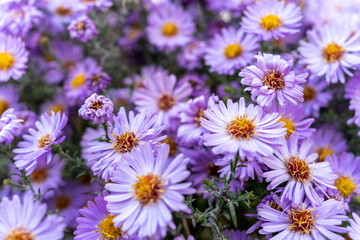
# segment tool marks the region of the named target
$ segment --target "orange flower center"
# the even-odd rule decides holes
[[[48,173],[47,169],[45,168],[41,168],[39,169],[35,169],[31,175],[30,176],[33,181],[37,183],[39,183],[43,182],[47,179]]]
[[[307,85],[306,86],[305,84],[303,93],[304,95],[304,101],[307,102],[311,101],[312,100],[316,97],[317,91],[314,87]]]
[[[52,139],[51,135],[49,134],[47,134],[45,135],[40,138],[39,137],[38,143],[38,147],[42,149],[43,149],[49,145],[51,143]]]
[[[13,55],[9,53],[3,52],[4,53],[0,53],[0,70],[5,71],[6,71],[14,65],[15,61]]]
[[[30,232],[21,227],[16,227],[15,229],[11,230],[11,231],[5,238],[5,240],[35,240],[35,239],[34,235]]]
[[[234,120],[227,124],[226,128],[230,134],[233,139],[240,140],[247,140],[251,138],[255,133],[255,127],[257,127],[253,124],[253,120],[248,120],[246,115],[240,117],[237,116]]]
[[[178,27],[172,22],[168,22],[163,25],[162,30],[163,35],[167,37],[171,37],[175,36],[178,32]]]
[[[66,8],[62,5],[58,7],[55,11],[58,15],[63,16],[67,16],[71,14],[72,13],[72,9],[70,8]]]
[[[265,75],[262,80],[264,85],[268,86],[272,89],[276,91],[276,90],[283,89],[284,87],[284,82],[283,78],[284,74],[279,74],[278,71],[272,70],[272,71]]]
[[[330,63],[335,62],[342,59],[342,58],[345,53],[345,48],[333,42],[333,43],[328,44],[323,50],[323,56],[326,61],[326,62]]]
[[[306,210],[302,210],[299,206],[296,210],[292,209],[291,211],[288,211],[289,216],[291,225],[289,226],[289,230],[290,230],[297,233],[306,234],[310,235],[313,228],[315,224],[315,220],[313,214],[312,215],[313,209],[309,210],[305,209]]]
[[[163,94],[158,100],[158,105],[161,110],[166,112],[172,108],[176,103],[175,99],[170,95],[168,94]]]
[[[90,106],[91,109],[97,110],[101,109],[104,105],[104,103],[102,101],[96,100],[92,102]]]
[[[57,197],[56,202],[55,201],[56,206],[59,210],[63,210],[67,208],[71,204],[71,200],[69,196],[65,195],[60,195],[62,196]]]
[[[311,171],[309,166],[307,162],[304,160],[294,156],[291,156],[290,159],[287,160],[285,164],[287,168],[288,172],[292,178],[294,180],[302,182],[307,182],[311,180]]]
[[[134,132],[130,132],[126,131],[125,132],[119,135],[117,135],[113,133],[114,139],[115,137],[115,142],[113,142],[113,146],[112,148],[116,150],[119,154],[122,154],[130,152],[134,147],[138,146],[138,140],[135,133]]]
[[[164,192],[163,188],[165,184],[165,181],[158,175],[154,175],[150,173],[149,174],[141,176],[137,176],[138,181],[133,185],[135,193],[134,194],[135,198],[139,201],[144,205],[150,204],[157,201],[161,196]]]
[[[99,240],[104,240],[119,239],[124,233],[121,229],[121,227],[117,227],[117,229],[114,225],[113,220],[116,216],[117,215],[110,216],[108,213],[107,216],[103,219],[101,221],[99,225],[97,225],[100,229],[95,231],[101,233],[101,238],[100,236]]]
[[[235,43],[234,44],[230,44],[226,47],[224,51],[224,56],[225,54],[226,58],[231,59],[236,58],[242,55],[243,50],[242,46],[239,45]]]
[[[280,25],[281,27],[281,19],[277,16],[273,14],[269,14],[261,19],[260,24],[264,30],[269,31],[270,31],[277,29]]]

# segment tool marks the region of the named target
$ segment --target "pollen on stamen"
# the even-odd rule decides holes
[[[270,15],[265,16],[261,19],[260,24],[264,30],[269,31],[275,30],[276,29],[280,26],[282,25],[281,20],[279,17],[273,14],[268,14]]]
[[[242,55],[243,51],[243,47],[238,44],[234,43],[233,44],[229,44],[224,50],[224,55],[229,59],[233,59]]]
[[[327,156],[332,155],[334,152],[328,147],[319,147],[321,148],[316,148],[315,151],[318,155],[318,162],[324,162]]]
[[[244,116],[238,117],[237,117],[233,120],[227,124],[226,128],[230,134],[233,139],[240,140],[249,140],[255,133],[255,126],[252,119],[249,120],[245,114]]]
[[[96,110],[97,110],[101,109],[104,105],[104,103],[102,101],[96,100],[95,101],[91,103],[90,108]]]
[[[80,87],[81,86],[85,86],[86,82],[86,76],[84,74],[80,74],[76,76],[71,83],[71,87],[74,89],[76,89]]]
[[[168,94],[163,94],[158,100],[158,105],[160,109],[166,112],[172,108],[176,103],[175,99],[170,95]]]
[[[115,140],[116,141],[112,142],[113,144],[112,148],[116,150],[119,154],[122,154],[130,152],[134,147],[138,146],[138,140],[136,135],[134,132],[130,132],[126,131],[125,132],[119,135],[114,134],[116,133],[111,134],[114,136]]]
[[[355,184],[353,182],[350,178],[349,176],[339,176],[335,181],[334,185],[336,186],[339,192],[341,197],[348,198],[353,193],[356,188]]]
[[[5,240],[35,240],[35,236],[32,233],[25,229],[21,227],[18,227],[14,229],[5,237]]]
[[[312,179],[311,174],[311,170],[307,162],[306,161],[295,156],[291,156],[286,162],[285,165],[287,168],[289,174],[292,178],[294,180],[302,182],[307,182],[311,180]]]
[[[306,86],[305,84],[303,93],[304,95],[304,102],[308,102],[312,100],[316,97],[317,91],[314,87],[307,85]]]
[[[117,215],[110,216],[108,213],[107,216],[103,219],[101,221],[99,225],[96,226],[100,228],[94,232],[99,232],[101,235],[99,239],[100,240],[119,239],[124,233],[121,228],[122,227],[115,227],[113,221],[113,220],[116,216]]]
[[[328,44],[323,50],[323,56],[326,62],[332,63],[342,59],[345,53],[345,48],[333,42],[333,43]]]
[[[199,118],[205,118],[204,111],[203,109],[200,109],[195,112],[195,117],[194,119],[196,123],[196,126],[200,127],[201,125],[201,119]]]
[[[72,12],[71,8],[66,8],[62,5],[58,7],[55,11],[58,15],[63,16],[67,16],[71,14]]]
[[[14,57],[9,53],[3,52],[1,53],[0,54],[0,70],[5,71],[6,71],[14,65],[15,61]]]
[[[164,180],[159,175],[155,175],[150,173],[149,174],[141,176],[137,176],[138,181],[133,185],[134,189],[134,195],[137,200],[143,205],[151,204],[158,201],[161,197],[161,196],[164,192],[163,188],[165,184]]]
[[[284,76],[283,72],[281,75],[278,71],[275,70],[272,70],[272,71],[268,73],[263,77],[262,81],[264,85],[268,86],[272,89],[276,91],[277,90],[284,89],[284,82],[283,78]]]
[[[167,22],[169,23],[165,23],[162,28],[162,32],[164,36],[169,37],[175,36],[178,32],[178,28],[175,23],[171,22]]]
[[[30,176],[32,180],[36,183],[40,183],[44,182],[47,178],[48,176],[48,172],[46,168],[41,168],[39,169],[35,169]]]
[[[43,149],[49,145],[50,143],[51,145],[52,138],[50,134],[47,134],[45,135],[40,138],[39,137],[38,143],[38,147],[42,149]]]
[[[303,209],[300,207],[296,208],[298,209],[293,209],[290,211],[288,211],[290,222],[289,230],[297,233],[310,235],[313,228],[315,224],[315,219],[313,215],[313,209]]]
[[[285,123],[284,129],[285,128],[287,129],[286,138],[287,139],[289,138],[291,134],[295,132],[296,128],[295,124],[294,123],[291,119],[284,116],[282,116],[278,122],[282,122]]]

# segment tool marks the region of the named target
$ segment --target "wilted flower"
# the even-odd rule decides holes
[[[114,108],[112,101],[104,96],[98,95],[94,92],[90,97],[86,99],[84,103],[81,107],[78,112],[81,117],[86,120],[90,120],[95,124],[102,124],[106,122],[107,121],[111,121],[114,116],[113,111],[113,106]]]

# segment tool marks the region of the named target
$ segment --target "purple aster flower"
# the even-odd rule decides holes
[[[202,66],[201,61],[202,58],[205,53],[206,46],[205,42],[194,39],[185,46],[183,48],[177,59],[179,64],[179,66],[188,70],[194,70],[195,68],[199,68]]]
[[[351,99],[354,94],[360,89],[360,72],[355,72],[354,76],[349,79],[345,86],[345,93],[344,98],[347,99]]]
[[[104,96],[98,95],[94,92],[90,97],[86,99],[84,103],[81,107],[78,112],[80,117],[81,117],[86,120],[90,120],[95,124],[102,124],[107,121],[112,121],[112,120],[114,116],[113,111],[113,106],[114,108],[112,101]]]
[[[27,132],[30,127],[34,127],[37,117],[35,113],[29,110],[23,110],[19,111],[16,111],[15,114],[17,118],[23,120],[19,129],[17,131],[16,129],[15,135],[18,137],[22,136],[25,132]]]
[[[297,134],[299,138],[299,140],[302,140],[309,137],[316,131],[314,128],[310,128],[311,124],[316,120],[312,118],[308,118],[304,119],[304,117],[302,113],[303,111],[303,107],[302,105],[296,106],[288,106],[288,105],[283,108],[281,107],[273,107],[273,109],[269,112],[278,112],[281,117],[279,121],[281,121],[285,123],[285,127],[287,131],[286,138],[287,139],[293,134]]]
[[[190,95],[192,91],[191,87],[189,83],[180,84],[176,84],[176,77],[173,75],[166,75],[159,72],[151,78],[147,79],[144,84],[144,87],[142,88],[135,89],[133,97],[137,110],[141,111],[144,110],[154,113],[158,114],[158,119],[159,123],[169,126],[171,121],[171,118],[178,117],[178,105],[183,102]]]
[[[359,240],[360,238],[360,218],[357,214],[353,212],[352,215],[353,219],[349,219],[350,226],[347,227],[347,228],[349,232],[349,237],[354,240]]]
[[[103,72],[95,72],[88,76],[85,79],[87,87],[91,90],[90,91],[97,93],[102,92],[104,92],[107,87],[111,85],[111,79],[107,73]]]
[[[206,80],[207,76],[205,75],[192,74],[190,73],[191,74],[186,74],[186,75],[179,79],[179,83],[177,84],[181,85],[187,82],[190,84],[193,90],[191,95],[188,97],[195,98],[200,96],[204,96],[206,98],[210,97],[210,90],[208,86],[206,86]]]
[[[89,142],[89,147],[88,152],[94,154],[91,158],[92,161],[88,163],[92,167],[92,171],[101,178],[108,182],[111,172],[110,167],[120,163],[124,155],[128,154],[138,147],[147,143],[151,143],[155,144],[164,139],[166,137],[160,134],[164,130],[165,126],[156,125],[157,116],[144,112],[134,115],[134,112],[130,111],[128,118],[124,108],[122,106],[117,116],[113,118],[114,124],[113,128],[108,129],[108,136],[109,142],[99,141],[93,141]]]
[[[113,239],[116,240],[129,239],[129,237],[122,231],[121,227],[115,227],[113,221],[115,215],[111,216],[108,211],[106,207],[107,202],[103,198],[109,195],[107,191],[103,191],[103,195],[100,194],[95,197],[94,201],[88,201],[87,206],[79,210],[79,211],[82,216],[77,218],[76,221],[78,223],[77,228],[74,233],[75,235],[75,240]]]
[[[307,36],[310,42],[300,41],[299,51],[303,62],[312,73],[318,76],[326,75],[326,81],[329,83],[336,83],[339,81],[345,84],[345,77],[344,73],[352,77],[351,68],[359,67],[360,61],[360,33],[349,28],[344,25],[338,26],[334,25],[330,26],[327,25],[317,29],[307,31]]]
[[[27,66],[28,56],[28,52],[26,51],[24,42],[19,38],[5,35],[0,32],[0,82],[4,82],[9,80],[11,78],[18,80],[25,72]]]
[[[233,103],[230,98],[227,102],[227,106],[221,101],[208,110],[204,111],[205,118],[201,118],[201,125],[210,133],[204,136],[204,146],[213,146],[212,151],[216,154],[227,154],[234,155],[238,152],[241,158],[243,158],[249,153],[259,153],[263,155],[269,155],[273,153],[273,147],[281,144],[278,138],[284,137],[286,133],[286,129],[282,127],[283,123],[279,122],[280,118],[277,113],[268,114],[264,114],[262,109],[258,106],[250,105],[246,108],[244,98],[240,98],[239,103]]]
[[[49,114],[51,114],[51,112],[57,113],[59,112],[67,114],[69,113],[69,108],[68,103],[63,93],[61,92],[56,92],[55,95],[55,99],[51,99],[44,102],[41,106],[41,112],[45,112]]]
[[[333,125],[324,125],[319,127],[318,126],[317,130],[311,137],[313,144],[311,151],[311,152],[315,152],[319,154],[317,161],[321,162],[325,161],[326,157],[333,154],[334,153],[338,154],[347,150],[346,140],[344,138],[341,132],[339,132],[335,129]]]
[[[205,129],[201,126],[201,122],[200,118],[204,118],[204,111],[211,107],[219,101],[219,98],[215,95],[213,95],[206,100],[204,96],[196,97],[198,98],[188,100],[188,102],[180,107],[179,114],[181,124],[178,129],[177,135],[184,143],[192,145],[197,143],[200,147],[202,144],[202,137],[205,131]]]
[[[286,185],[281,195],[281,201],[287,200],[292,201],[293,207],[303,202],[305,196],[311,203],[314,207],[322,201],[315,190],[315,186],[322,188],[323,192],[327,187],[331,189],[335,189],[333,184],[336,177],[333,173],[328,162],[317,163],[313,161],[317,160],[318,154],[314,153],[308,154],[313,142],[309,139],[307,139],[298,147],[298,135],[293,134],[286,143],[274,150],[275,155],[262,158],[264,162],[271,170],[263,174],[267,182],[271,182],[266,189],[270,190],[274,189],[285,181]]]
[[[115,227],[122,226],[122,229],[130,235],[137,233],[139,237],[165,237],[167,230],[167,226],[175,230],[175,225],[172,220],[171,211],[182,211],[190,214],[191,210],[185,205],[183,194],[192,194],[196,191],[191,187],[191,183],[180,183],[190,175],[186,167],[189,159],[180,154],[167,166],[165,164],[169,154],[169,147],[165,144],[161,144],[155,158],[153,149],[151,145],[144,145],[132,152],[128,161],[130,165],[119,165],[113,172],[111,179],[111,183],[105,184],[105,189],[111,192],[105,199],[108,202],[107,207],[111,215],[117,215],[113,220]]]
[[[65,228],[65,224],[63,222],[63,218],[53,214],[47,214],[47,208],[46,204],[42,204],[34,199],[33,199],[32,195],[29,194],[24,196],[22,202],[18,195],[14,195],[12,200],[10,200],[6,197],[2,198],[0,205],[0,239],[48,239],[61,240],[63,237],[63,232]]]
[[[95,139],[101,139],[106,142],[105,131],[103,128],[99,127],[98,129],[94,129],[90,127],[86,128],[80,142],[81,150],[81,157],[86,161],[86,165],[91,169],[92,165],[88,163],[95,163],[97,159],[92,160],[92,157],[97,157],[97,154],[88,152],[88,148],[90,147],[90,142],[91,142]]]
[[[44,112],[41,116],[40,121],[36,121],[35,125],[37,129],[29,128],[29,134],[25,134],[23,137],[25,141],[19,142],[18,147],[12,151],[16,154],[14,157],[16,167],[21,170],[25,169],[27,175],[31,174],[36,167],[39,161],[42,157],[46,157],[47,164],[49,164],[52,159],[52,146],[61,143],[65,138],[65,136],[61,136],[62,134],[62,130],[65,126],[68,120],[67,116],[64,114],[51,112],[51,116]]]
[[[19,95],[19,91],[17,87],[12,85],[3,85],[1,86],[0,87],[0,114],[4,113],[7,109],[12,108],[16,109],[14,110],[18,110],[22,107],[19,103],[19,99],[20,97]]]
[[[14,134],[15,134],[17,130],[21,128],[21,122],[23,122],[23,120],[17,118],[15,114],[14,113],[14,109],[11,108],[7,110],[1,115],[0,122],[0,143],[10,144],[12,142],[14,138]]]
[[[328,84],[325,80],[314,75],[310,75],[307,82],[303,85],[304,91],[304,95],[303,112],[306,116],[310,116],[319,117],[319,114],[320,108],[327,107],[330,101],[331,99],[332,101],[334,91],[328,90],[327,89]]]
[[[303,88],[299,85],[306,82],[307,73],[296,75],[291,69],[293,65],[293,60],[291,59],[288,61],[281,59],[280,55],[264,54],[259,53],[256,57],[257,61],[257,66],[252,65],[242,70],[238,75],[244,78],[240,81],[243,85],[247,85],[250,87],[245,88],[245,91],[251,91],[251,95],[253,102],[256,98],[256,102],[262,107],[268,108],[277,103],[275,100],[276,98],[281,107],[287,104],[296,105],[300,102],[304,102],[303,95]]]
[[[304,203],[297,206],[288,208],[285,210],[278,210],[266,205],[258,209],[259,218],[265,222],[261,224],[262,229],[259,233],[266,234],[277,234],[270,239],[277,239],[288,240],[292,239],[317,240],[325,239],[344,240],[344,238],[333,232],[343,233],[347,233],[346,228],[338,226],[344,221],[348,220],[348,218],[345,214],[344,206],[334,199],[330,199],[321,203],[319,206],[311,207]]]
[[[216,34],[213,40],[210,41],[210,45],[207,49],[206,53],[204,57],[206,65],[210,66],[210,72],[216,72],[220,74],[227,74],[232,75],[237,70],[245,66],[252,60],[256,50],[260,47],[256,36],[252,34],[247,34],[241,29],[236,30],[231,27],[229,28],[224,28],[221,30],[221,34]]]
[[[165,2],[153,8],[147,18],[148,22],[148,26],[146,27],[146,31],[148,38],[149,42],[154,45],[161,49],[173,50],[177,47],[185,45],[191,41],[192,35],[195,30],[195,25],[193,21],[192,16],[188,13],[181,7],[169,2]]]
[[[329,162],[331,167],[333,171],[337,176],[334,184],[339,192],[341,197],[345,199],[360,193],[360,157],[356,157],[351,153],[342,152],[338,158],[336,154],[331,155],[326,158],[326,162]]]
[[[91,19],[86,15],[82,15],[74,20],[72,20],[67,28],[69,32],[72,39],[76,39],[82,42],[87,42],[92,39],[94,35],[98,34],[94,21]]]
[[[287,3],[287,5],[284,1],[270,0],[264,0],[249,6],[244,12],[245,16],[242,20],[242,26],[246,32],[258,34],[260,38],[267,41],[272,38],[277,39],[285,37],[287,35],[293,34],[298,32],[300,28],[302,19],[301,12],[299,7],[292,3]]]

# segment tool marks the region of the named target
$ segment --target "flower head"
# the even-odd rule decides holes
[[[113,220],[115,228],[121,226],[124,231],[131,235],[137,232],[139,237],[161,236],[164,237],[168,227],[175,228],[171,214],[172,211],[181,211],[189,213],[190,209],[184,204],[184,194],[193,194],[195,190],[190,187],[192,183],[180,183],[191,174],[186,168],[188,160],[181,154],[176,157],[169,165],[165,164],[169,154],[169,147],[165,144],[161,144],[155,158],[153,148],[149,145],[144,145],[132,152],[129,156],[129,165],[122,165],[116,168],[113,173],[111,179],[111,183],[106,184],[105,188],[112,193],[104,199],[108,202],[107,207],[111,215],[117,215]]]
[[[45,157],[48,165],[52,159],[52,146],[61,143],[65,138],[65,136],[60,136],[62,135],[62,131],[66,124],[68,120],[67,116],[63,113],[57,112],[56,115],[53,111],[50,116],[44,112],[41,116],[40,121],[36,121],[35,125],[37,129],[29,128],[29,134],[23,135],[24,141],[18,143],[18,148],[16,148],[12,151],[16,154],[14,158],[16,167],[21,170],[25,169],[27,175],[31,174],[36,167],[38,162],[41,158]]]
[[[97,93],[105,91],[106,88],[110,85],[111,85],[111,79],[107,73],[103,72],[94,72],[86,77],[85,82],[86,80],[86,85],[90,91]]]
[[[94,21],[89,18],[88,16],[84,15],[83,15],[70,22],[72,23],[67,27],[68,30],[72,39],[76,39],[82,42],[86,42],[92,39],[94,35],[98,34]]]
[[[113,105],[112,101],[104,96],[98,95],[94,92],[90,97],[86,99],[84,103],[79,110],[79,116],[86,120],[90,120],[95,124],[102,124],[107,121],[111,121],[114,116],[113,111]]]

